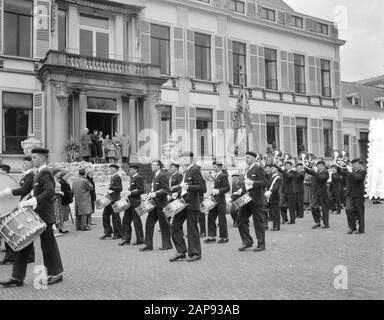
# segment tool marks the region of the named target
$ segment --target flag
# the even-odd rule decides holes
[[[248,99],[246,94],[244,84],[242,84],[239,91],[239,95],[237,100],[235,109],[234,114],[234,126],[233,126],[235,130],[237,129],[246,128],[247,133],[248,133],[254,130],[253,129],[251,121],[251,115],[249,107]]]

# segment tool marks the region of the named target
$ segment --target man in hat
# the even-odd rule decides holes
[[[280,212],[279,208],[280,200],[280,195],[279,190],[282,183],[282,179],[279,174],[279,166],[273,163],[270,167],[271,173],[271,177],[268,181],[267,191],[265,192],[265,196],[269,204],[269,208],[270,216],[272,217],[273,227],[271,231],[280,231]]]
[[[27,197],[30,198],[30,194],[33,188],[33,182],[35,174],[33,167],[32,157],[26,155],[23,160],[22,168],[24,173],[19,183],[20,188],[16,189],[7,188],[0,193],[0,197],[5,196],[11,195],[16,196],[21,196],[21,198]],[[13,263],[14,259],[14,253],[7,243],[6,246],[6,253],[2,261],[0,261],[1,265]],[[28,263],[31,263],[35,261],[35,256],[34,247],[33,244],[28,259]],[[10,171],[10,166],[9,168],[4,168],[7,170],[4,172],[9,173]]]
[[[104,235],[99,239],[106,240],[112,238],[112,240],[121,239],[121,219],[119,213],[115,213],[112,208],[112,206],[115,202],[120,200],[120,194],[123,189],[122,184],[121,178],[118,172],[120,168],[117,164],[110,164],[110,170],[111,176],[110,181],[110,185],[108,193],[112,201],[109,205],[104,208],[103,213],[103,219]],[[110,224],[110,218],[112,215],[112,220],[113,230]]]
[[[139,249],[142,251],[153,251],[153,240],[154,228],[157,221],[159,221],[160,228],[162,237],[162,246],[159,250],[168,250],[172,249],[171,237],[170,230],[170,226],[162,209],[168,205],[168,201],[167,196],[169,192],[169,183],[168,179],[167,172],[163,171],[163,163],[159,160],[155,160],[157,161],[153,161],[151,165],[154,176],[152,183],[151,191],[148,196],[154,201],[156,206],[153,210],[149,212],[147,217],[145,229],[145,241],[144,239],[145,246]]]
[[[172,222],[171,231],[172,239],[175,245],[177,252],[174,257],[170,258],[170,262],[175,262],[186,258],[187,249],[184,238],[183,228],[183,224],[187,219],[188,247],[188,262],[193,262],[201,259],[201,246],[197,219],[200,208],[200,198],[199,194],[207,192],[206,183],[199,168],[194,163],[192,152],[186,152],[182,154],[181,161],[185,168],[181,185],[180,183],[181,196],[188,205],[184,210],[175,215]]]
[[[329,176],[328,170],[326,169],[324,160],[319,160],[316,166],[312,169],[305,168],[305,172],[312,176],[311,187],[312,194],[311,203],[311,210],[315,224],[311,229],[316,229],[321,227],[320,220],[322,219],[324,224],[323,229],[329,229],[329,211],[328,200],[327,183]],[[320,205],[322,212],[322,218],[320,213]]]
[[[43,253],[44,263],[47,269],[47,284],[50,285],[63,281],[63,268],[59,251],[52,227],[55,222],[54,204],[55,186],[54,178],[51,172],[47,167],[49,150],[42,148],[35,148],[31,150],[33,166],[38,169],[33,181],[33,197],[19,203],[19,208],[34,207],[34,211],[40,216],[47,226],[46,230],[40,235],[41,247]],[[23,286],[24,278],[25,280],[28,258],[33,246],[33,242],[29,246],[15,253],[14,263],[13,267],[12,276],[9,280],[0,282],[0,284],[6,287]]]
[[[246,191],[250,194],[252,201],[239,209],[238,226],[239,231],[242,241],[243,246],[239,248],[239,251],[244,251],[253,246],[253,239],[250,235],[249,230],[249,217],[253,215],[253,220],[255,232],[258,243],[257,247],[253,250],[256,252],[262,251],[266,249],[265,238],[265,220],[262,209],[265,201],[264,188],[267,187],[267,178],[264,169],[256,164],[257,154],[249,150],[246,154],[246,161],[248,168],[245,174],[245,178],[244,182]]]
[[[217,216],[219,221],[219,230],[220,238],[218,243],[228,243],[228,232],[226,214],[226,199],[225,194],[230,191],[230,187],[227,175],[225,175],[222,171],[223,164],[218,161],[213,162],[214,170],[216,173],[214,177],[213,188],[213,192],[212,190],[213,197],[217,204],[213,209],[209,211],[208,216],[208,238],[203,242],[207,244],[211,243],[216,242],[216,235],[217,229],[216,222]]]
[[[329,189],[330,195],[330,207],[333,213],[341,214],[341,204],[342,182],[342,177],[339,173],[335,164],[332,164],[330,168],[331,177],[331,181]]]
[[[295,204],[295,192],[294,179],[296,175],[296,171],[293,167],[293,162],[289,160],[285,162],[284,167],[279,168],[279,171],[282,175],[283,182],[282,185],[282,192],[285,198],[288,205],[290,220],[287,224],[295,224],[296,215]],[[286,207],[281,207],[282,213],[283,221],[287,221]]]
[[[134,245],[139,245],[144,243],[144,238],[143,227],[141,217],[137,214],[135,210],[141,203],[141,195],[144,194],[144,181],[142,177],[138,174],[139,166],[136,164],[129,164],[129,173],[131,178],[129,191],[127,193],[128,199],[131,205],[124,213],[122,224],[122,240],[119,244],[119,246],[129,245],[131,240],[132,234],[132,229],[131,225],[133,220],[136,237],[136,241],[131,244]]]
[[[296,165],[296,170],[294,180],[295,201],[296,217],[299,218],[303,218],[304,216],[304,185],[305,173],[303,165],[300,161]]]
[[[348,225],[349,229],[347,232],[349,234],[363,234],[365,231],[365,207],[364,203],[365,201],[364,197],[365,189],[365,178],[367,173],[361,160],[358,158],[351,161],[351,166],[348,166],[346,170],[339,171],[342,175],[346,176],[346,212]],[[357,230],[356,223],[358,222],[359,227]]]

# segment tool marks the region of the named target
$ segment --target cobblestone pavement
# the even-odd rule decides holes
[[[70,220],[65,227],[71,232],[61,237],[57,238],[65,270],[64,282],[51,286],[46,290],[35,290],[34,285],[34,267],[42,263],[42,258],[39,240],[35,241],[36,255],[36,264],[29,265],[24,287],[0,289],[0,299],[141,299],[192,299],[247,299],[384,299],[384,249],[384,222],[383,205],[373,205],[367,200],[366,219],[366,235],[346,235],[346,214],[330,216],[331,230],[312,230],[313,221],[310,214],[306,214],[304,219],[298,219],[296,225],[283,225],[281,232],[267,232],[266,237],[267,250],[258,254],[252,251],[240,252],[236,249],[241,245],[238,230],[233,228],[230,215],[228,221],[230,242],[226,244],[202,244],[203,256],[201,261],[191,263],[183,262],[171,263],[167,260],[175,251],[159,251],[160,242],[160,233],[155,231],[154,248],[153,252],[139,252],[137,246],[118,247],[118,241],[102,241],[97,238],[102,235],[100,211],[94,221],[98,224],[90,232],[75,232]],[[334,268],[340,264],[348,268],[348,290],[338,290],[334,289]],[[11,272],[11,266],[0,266],[0,279],[7,278]],[[251,225],[252,237],[255,233]]]

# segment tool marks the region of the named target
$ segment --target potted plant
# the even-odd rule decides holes
[[[69,158],[69,162],[74,162],[79,156],[80,145],[75,141],[73,139],[67,142],[66,143],[64,149],[67,153]]]

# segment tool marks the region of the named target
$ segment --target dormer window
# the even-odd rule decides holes
[[[260,12],[261,18],[272,21],[275,21],[275,11],[264,7],[262,7]]]
[[[353,106],[362,106],[363,104],[363,102],[361,96],[356,92],[357,93],[353,93],[346,96],[347,99],[351,102]]]
[[[244,2],[242,1],[234,0],[230,0],[230,9],[233,11],[244,14]]]
[[[384,107],[384,97],[379,97],[381,98],[377,98],[373,100],[379,105],[380,109],[382,109],[383,111]]]

